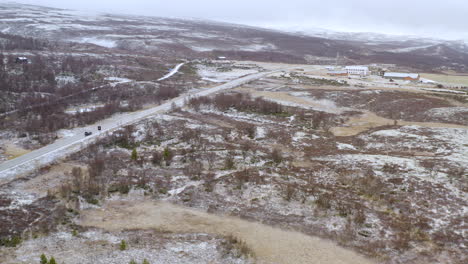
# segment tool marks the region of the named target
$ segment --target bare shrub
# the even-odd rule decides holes
[[[248,182],[249,180],[249,170],[245,169],[234,173],[233,175],[235,180],[236,180],[238,190],[239,189],[241,189],[244,183]]]
[[[373,171],[369,169],[370,170],[366,171],[364,176],[360,178],[359,178],[354,182],[356,189],[357,187],[360,191],[360,192],[370,197],[379,197],[385,188],[385,183],[378,177],[377,177]]]
[[[283,156],[280,150],[276,148],[274,148],[270,154],[270,158],[273,159],[271,160],[277,164],[280,164],[283,160]]]
[[[464,167],[450,167],[447,173],[448,176],[451,182],[453,182],[453,180],[461,180],[465,176],[466,172]]]
[[[163,156],[166,166],[170,166],[172,162],[174,155],[172,151],[169,147],[166,147],[163,152]]]
[[[197,180],[200,178],[203,171],[203,165],[201,162],[197,161],[193,161],[184,168],[184,174],[188,176],[193,180]]]
[[[216,180],[215,177],[217,175],[213,174],[215,173],[209,172],[205,174],[204,174],[202,178],[204,179],[204,184],[206,193],[207,192],[211,192],[213,191]]]
[[[252,124],[243,122],[239,122],[236,126],[241,135],[242,134],[247,136],[251,139],[254,139],[256,135],[256,126]]]
[[[231,254],[238,258],[242,257],[251,258],[255,259],[255,254],[251,248],[243,241],[236,237],[232,235],[228,235],[226,238],[226,242],[222,243],[226,250],[225,254]]]
[[[229,152],[225,159],[224,164],[224,169],[229,170],[235,169],[235,163],[234,158],[235,154],[233,152]]]
[[[100,176],[102,176],[101,175],[105,168],[105,162],[103,157],[96,157],[88,162],[88,171],[90,179],[94,179]]]
[[[354,217],[353,219],[355,224],[359,226],[360,226],[364,224],[366,220],[366,216],[364,210],[362,209],[356,209],[354,213]]]
[[[239,111],[250,112],[254,112],[262,114],[280,114],[285,113],[282,105],[275,102],[268,101],[261,98],[251,98],[250,94],[244,94],[240,93],[228,94],[222,93],[224,94],[217,94],[214,98],[204,97],[191,98],[189,101],[189,105],[197,109],[199,109],[201,105],[212,105],[221,111],[225,111],[231,108],[233,108]]]
[[[78,190],[82,189],[84,180],[84,177],[82,169],[79,167],[74,167],[72,170],[71,174],[72,178],[72,186],[73,190]]]
[[[160,166],[163,160],[163,155],[158,151],[154,151],[151,158],[151,161],[154,165],[159,166]]]
[[[209,151],[211,152],[207,152],[205,156],[207,162],[209,167],[209,169],[213,169],[217,156],[215,152]]]
[[[385,163],[382,169],[383,172],[391,174],[396,174],[399,170],[399,166],[396,164],[389,163]]]
[[[291,201],[294,196],[296,195],[297,191],[297,184],[293,183],[286,183],[282,185],[282,189],[283,197],[286,201]]]
[[[290,145],[292,141],[292,137],[290,132],[284,129],[278,129],[274,128],[276,129],[271,129],[267,131],[266,137],[274,140],[281,144],[286,145]]]
[[[323,112],[315,112],[312,117],[311,124],[313,129],[318,129],[325,120],[326,116],[327,115]]]
[[[318,207],[318,208],[322,209],[326,209],[326,210],[331,208],[332,204],[332,198],[330,194],[326,193],[322,194],[319,194],[316,199],[315,202]]]

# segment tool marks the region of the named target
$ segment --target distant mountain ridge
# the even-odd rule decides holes
[[[346,33],[321,30],[305,33],[290,32],[212,21],[193,19],[179,19],[129,15],[99,14],[20,4],[0,2],[0,33],[39,38],[77,45],[75,49],[108,52],[114,49],[141,54],[157,54],[163,56],[185,58],[214,58],[218,56],[226,56],[232,59],[324,64],[334,63],[339,54],[340,64],[390,63],[409,68],[430,71],[453,70],[463,72],[468,72],[468,46],[463,41],[444,41],[426,38],[408,37],[394,37],[382,34],[370,33]]]

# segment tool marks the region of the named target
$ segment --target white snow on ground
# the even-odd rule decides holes
[[[167,79],[176,74],[179,70],[185,63],[180,63],[167,74],[161,78],[157,80],[160,81]]]
[[[212,34],[204,32],[185,32],[177,35],[180,35],[178,36],[190,37],[206,39],[215,38],[219,38],[219,34]]]
[[[266,44],[253,44],[249,45],[237,46],[238,49],[244,51],[257,51],[272,50],[276,49],[276,46],[272,44],[268,43]]]
[[[421,156],[418,154],[410,158],[380,155],[349,155],[343,159],[346,163],[352,165],[352,162],[359,162],[371,165],[378,169],[386,163],[395,164],[407,171],[407,175],[415,176],[428,181],[443,183],[446,187],[458,192],[457,188],[452,187],[445,170],[448,168],[440,167],[433,176],[427,169],[422,166],[421,162],[428,158],[426,153],[441,161],[441,164],[447,163],[457,167],[468,168],[468,130],[461,128],[427,128],[416,126],[405,126],[398,129],[384,130],[378,131],[366,136],[360,136],[364,141],[368,142],[365,148],[371,150],[388,151],[397,150],[407,151],[411,152],[412,150],[421,151]],[[335,156],[331,159],[338,159],[342,157]]]
[[[340,150],[356,150],[356,149],[353,145],[342,143],[337,142],[337,148]]]
[[[21,208],[25,205],[28,205],[33,203],[37,198],[37,197],[32,194],[28,193],[20,192],[11,191],[13,192],[5,193],[0,193],[1,194],[5,194],[5,196],[12,200],[11,204],[9,206],[5,207],[0,207],[0,209],[5,210],[17,209]]]
[[[175,31],[179,32],[184,31],[188,31],[188,29],[180,28],[171,26],[159,25],[128,25],[124,28],[134,29],[132,28],[143,29],[150,31],[154,30],[159,31],[169,31],[173,32]]]
[[[98,108],[104,106],[102,105],[96,105],[94,106],[80,107],[66,110],[65,113],[70,114],[80,113],[91,112],[97,109]]]
[[[140,245],[127,237],[125,233],[110,233],[99,230],[91,230],[74,236],[66,232],[59,232],[37,238],[24,241],[15,251],[17,257],[16,262],[27,263],[39,263],[39,257],[41,253],[55,257],[59,263],[81,264],[84,263],[107,264],[116,264],[129,263],[132,259],[141,264],[145,258],[154,264],[170,263],[174,264],[191,263],[195,264],[210,263],[227,263],[231,264],[251,263],[241,258],[235,258],[231,256],[223,256],[218,247],[220,242],[206,235],[205,239],[202,234],[195,234],[196,240],[192,234],[181,234],[165,235],[160,238],[156,237],[152,238],[157,245],[156,246]],[[125,239],[129,245],[128,250],[118,250],[119,242]]]
[[[105,78],[105,80],[113,82],[125,83],[126,82],[131,82],[132,80],[130,79],[118,77],[109,77]]]
[[[168,191],[168,193],[172,196],[179,194],[185,190],[186,188],[191,187],[196,187],[202,184],[200,183],[202,182],[189,181],[187,184],[179,188],[173,189]]]
[[[373,136],[390,137],[397,137],[399,138],[406,137],[418,139],[428,139],[426,138],[428,137],[419,135],[403,132],[399,130],[391,129],[393,130],[381,130],[374,132],[369,135]]]
[[[88,144],[98,139],[97,136],[102,135],[128,124],[132,124],[138,121],[153,115],[170,110],[173,105],[179,106],[183,106],[186,102],[188,95],[182,95],[163,104],[149,109],[129,113],[117,114],[107,119],[99,121],[99,125],[102,125],[103,130],[98,132],[95,124],[86,127],[72,129],[76,134],[72,137],[59,139],[53,143],[17,158],[0,164],[0,172],[1,170],[0,180],[8,180],[16,176],[26,172],[30,172],[41,165],[49,164],[60,157],[64,157],[81,149]],[[202,90],[191,95],[195,96],[204,96],[224,90],[233,88],[255,80],[259,79],[272,73],[273,72],[264,72],[240,78],[231,82],[208,89]],[[90,131],[95,132],[92,136],[86,137],[83,136],[84,131]]]
[[[414,51],[416,50],[428,48],[433,46],[433,44],[428,45],[414,47],[402,48],[397,49],[389,50],[391,52],[400,53],[404,53]]]
[[[401,167],[416,176],[427,175],[425,169],[419,166],[417,160],[408,158],[404,158],[386,155],[355,154],[346,154],[344,155],[336,155],[331,157],[318,159],[321,160],[340,161],[352,167],[355,166],[359,167],[358,163],[364,163],[372,166],[376,168],[382,168],[386,163],[391,164],[395,164]],[[377,171],[376,171],[376,174],[383,174]]]
[[[468,168],[468,130],[460,128],[434,128],[431,130],[437,133],[431,137],[443,141],[448,141],[451,145],[452,149],[450,154],[444,157],[446,159],[453,162],[456,162],[462,165],[466,168]]]
[[[257,127],[256,130],[256,137],[254,138],[258,139],[262,139],[265,138],[266,134],[266,129],[262,127]]]
[[[29,24],[28,27],[32,27],[36,29],[39,29],[49,31],[54,31],[64,29],[68,29],[87,30],[97,30],[101,31],[106,30],[112,30],[112,28],[100,26],[94,26],[79,24]]]
[[[296,97],[305,97],[310,96],[310,93],[306,92],[292,92],[290,93],[289,94]]]
[[[56,80],[59,84],[63,85],[69,83],[74,83],[76,82],[76,78],[73,76],[66,76],[60,75],[62,76],[56,76]]]
[[[204,77],[203,77],[200,79],[205,80],[210,82],[219,83],[225,82],[224,80],[220,80],[212,78]]]
[[[198,66],[198,74],[202,79],[210,81],[217,83],[225,82],[239,78],[239,77],[251,74],[256,73],[259,71],[255,69],[243,69],[233,68],[232,70],[228,71],[217,71],[217,69],[213,67],[201,66],[202,65]]]
[[[34,19],[24,18],[0,18],[0,22],[35,22],[35,20]]]
[[[63,130],[60,130],[56,133],[60,136],[59,137],[63,138],[64,137],[71,137],[75,135],[75,133],[73,131],[65,129],[61,129]]]
[[[428,83],[432,84],[437,83],[435,81],[428,79],[424,78],[420,78],[420,81],[423,83]]]
[[[234,47],[226,47],[211,45],[202,45],[204,46],[188,43],[186,43],[186,47],[187,46],[193,50],[196,51],[200,52],[204,52],[216,50],[230,50],[235,49],[233,50],[248,51],[259,51],[272,50],[276,49],[276,46],[272,44],[254,44],[242,45],[238,45]]]
[[[458,91],[446,89],[442,89],[430,88],[420,88],[423,90],[438,92],[454,93],[457,94],[467,94],[466,92],[462,91]]]
[[[77,42],[82,43],[88,43],[93,44],[104,47],[109,48],[113,48],[117,46],[117,45],[116,41],[108,39],[104,39],[96,37],[88,37],[84,38],[77,40]]]
[[[468,116],[468,108],[466,107],[445,107],[441,108],[433,108],[427,111],[426,110],[426,114],[435,116],[436,117],[441,117],[455,114],[462,113],[466,113]]]
[[[293,141],[296,142],[300,141],[304,138],[306,137],[306,133],[302,132],[296,132],[292,138]]]
[[[216,49],[216,47],[203,46],[191,45],[186,45],[191,49],[198,52],[205,52],[212,51]]]
[[[427,116],[433,118],[438,118],[442,120],[447,119],[445,118],[450,117],[450,120],[455,123],[455,122],[460,123],[465,125],[468,120],[468,108],[466,107],[444,107],[442,108],[434,108],[429,110],[424,113],[426,117]]]

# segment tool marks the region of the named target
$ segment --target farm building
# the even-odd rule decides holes
[[[333,76],[348,76],[348,72],[343,70],[339,70],[341,71],[330,71],[326,74],[328,75]]]
[[[353,75],[368,76],[370,73],[369,68],[366,66],[347,66],[345,69],[349,75]]]
[[[18,63],[27,63],[29,62],[27,58],[25,57],[17,57],[15,62]]]
[[[384,78],[389,79],[398,80],[402,80],[417,81],[420,79],[420,75],[419,74],[411,73],[403,73],[391,72],[387,72],[384,74]]]

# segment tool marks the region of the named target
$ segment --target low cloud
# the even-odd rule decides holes
[[[287,1],[281,0],[242,0],[230,1],[208,0],[177,0],[173,1],[161,0],[82,0],[78,1],[48,0],[18,0],[17,2],[24,3],[82,10],[123,13],[167,17],[198,18],[269,27],[305,29],[312,28],[326,28],[341,31],[371,32],[418,35],[437,38],[460,39],[468,39],[466,14],[468,14],[468,1],[462,0],[428,1],[424,0],[399,0],[385,1],[363,0],[336,0],[332,1],[310,0],[293,0]]]

